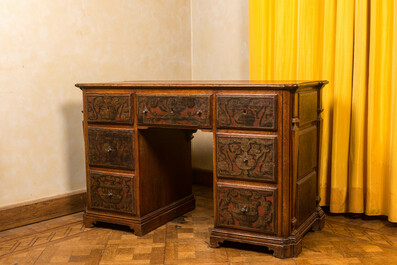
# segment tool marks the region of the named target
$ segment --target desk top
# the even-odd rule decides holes
[[[143,89],[147,88],[166,89],[174,88],[175,89],[198,88],[223,89],[266,89],[270,89],[293,90],[304,87],[323,86],[329,82],[325,80],[314,81],[294,80],[216,80],[212,81],[194,80],[180,80],[178,81],[126,81],[120,82],[98,83],[78,83],[74,86],[81,88],[136,88]]]

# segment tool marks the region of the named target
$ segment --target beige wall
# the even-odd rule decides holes
[[[192,0],[192,79],[224,80],[243,79],[249,79],[248,42],[248,1],[244,0]],[[212,133],[204,133],[199,131],[195,136],[192,146],[193,153],[192,162],[194,167],[203,169],[212,170]]]
[[[43,0],[39,1],[13,0],[0,1],[0,125],[0,180],[1,186],[0,207],[80,190],[85,188],[83,142],[81,124],[81,91],[74,87],[75,82],[88,82],[154,79],[248,79],[248,13],[246,0],[124,0],[95,0]],[[203,168],[211,168],[211,142],[207,136],[198,134],[194,142],[194,165]]]
[[[73,85],[78,82],[127,80],[150,79],[191,79],[190,27],[190,1],[172,0],[109,1],[105,0],[43,0],[37,1],[15,0],[0,1],[0,127],[0,206],[28,201],[78,190],[85,189],[83,142],[81,124],[82,99],[80,90]]]

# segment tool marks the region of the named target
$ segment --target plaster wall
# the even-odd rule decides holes
[[[0,2],[0,151],[0,207],[11,205],[85,189],[85,176],[82,125],[82,102],[81,91],[73,85],[78,82],[103,82],[127,80],[244,79],[248,79],[248,0],[97,0],[5,0]],[[198,132],[193,142],[193,167],[212,170],[212,134]]]

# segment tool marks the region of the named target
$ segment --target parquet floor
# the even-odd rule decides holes
[[[107,225],[86,229],[82,223],[82,213],[75,214],[18,228],[0,232],[0,264],[158,264],[289,264],[293,265],[314,264],[318,265],[325,264],[379,264],[384,265],[397,264],[397,225],[378,218],[351,218],[341,215],[327,215],[325,228],[321,231],[308,233],[303,240],[303,249],[301,254],[296,258],[282,260],[275,258],[264,248],[248,245],[228,243],[226,247],[215,249],[209,248],[209,234],[213,223],[212,202],[212,190],[202,186],[194,186],[194,192],[196,196],[196,209],[182,217],[176,219],[142,237],[137,237],[124,228]]]

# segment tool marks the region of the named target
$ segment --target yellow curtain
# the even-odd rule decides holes
[[[344,212],[363,213],[370,215],[387,215],[390,222],[397,222],[397,0],[249,0],[249,42],[250,80],[293,79],[325,79],[331,82],[323,89],[323,133],[319,174],[319,190],[323,205],[329,205],[331,212],[340,213]]]

